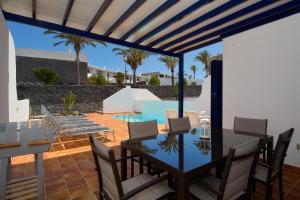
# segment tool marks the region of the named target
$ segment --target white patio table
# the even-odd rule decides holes
[[[44,199],[43,162],[43,152],[46,152],[50,150],[50,146],[54,139],[53,134],[53,130],[46,126],[46,125],[42,120],[36,121],[5,123],[0,123],[0,192],[0,200],[3,200],[8,195],[13,198],[21,190],[20,185],[28,185],[22,188],[26,188],[29,185],[33,185],[37,186],[33,189],[31,187],[31,191],[36,191],[30,194],[26,193],[29,189],[26,190],[18,194],[24,194],[21,196],[30,195],[36,195],[40,199]],[[34,159],[35,172],[33,176],[15,180],[11,180],[10,176],[11,158],[15,156],[26,155],[28,154],[34,154],[35,161]],[[6,191],[9,189],[16,192],[9,194]]]

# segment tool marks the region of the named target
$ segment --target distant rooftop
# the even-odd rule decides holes
[[[76,57],[76,55],[71,53],[60,52],[56,51],[49,51],[33,49],[19,48],[17,48],[16,51],[16,56],[30,57],[37,58],[54,59],[59,60],[63,60],[74,61]],[[83,62],[88,62],[88,61],[87,57],[83,54],[80,54],[80,61]]]

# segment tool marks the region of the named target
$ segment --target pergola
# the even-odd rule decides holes
[[[300,12],[300,0],[182,0],[72,0],[2,0],[0,5],[6,20],[10,20],[44,28],[79,35],[90,38],[116,44],[179,58],[179,116],[183,117],[183,103],[184,55],[186,53],[220,41],[224,38],[265,24],[294,14]]]

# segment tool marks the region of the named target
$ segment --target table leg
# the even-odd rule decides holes
[[[188,200],[189,198],[189,185],[187,179],[184,174],[183,172],[179,172],[179,175],[177,176],[176,185],[176,199],[179,200]]]
[[[8,158],[7,171],[7,180],[8,182],[11,178],[11,158]]]
[[[123,181],[127,179],[127,158],[126,160],[127,156],[127,149],[122,147],[121,145],[121,180]]]
[[[0,200],[4,200],[5,198],[5,191],[7,180],[7,176],[8,160],[10,158],[4,158],[0,160],[0,169],[1,173],[0,174]]]
[[[174,182],[173,177],[169,172],[168,175],[168,185],[169,187],[174,188]]]
[[[267,143],[267,163],[270,164],[271,164],[272,158],[273,144],[274,140],[273,142],[273,137],[272,140],[268,142]]]
[[[222,161],[221,161],[217,163],[216,168],[216,177],[220,178],[221,179],[222,178],[222,174],[224,167],[225,163]]]
[[[139,173],[142,174],[144,173],[144,163],[143,158],[139,157]]]
[[[38,183],[38,199],[41,200],[45,199],[44,196],[44,189],[43,172],[43,153],[39,153],[35,154],[35,174],[37,175]]]

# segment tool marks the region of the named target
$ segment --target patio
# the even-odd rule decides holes
[[[94,162],[88,140],[85,136],[74,138],[64,138],[62,143],[58,142],[52,145],[52,151],[44,153],[44,165],[45,194],[47,200],[86,199],[95,199],[99,198],[98,180]],[[117,158],[120,157],[120,149],[119,145],[121,140],[128,139],[128,135],[127,124],[119,120],[111,118],[111,115],[105,115],[94,113],[88,114],[88,118],[96,122],[100,122],[109,127],[113,127],[116,132],[116,142],[108,141],[104,144],[113,147]],[[300,169],[291,166],[285,165],[284,170],[284,186],[285,196],[287,200],[298,199],[300,190]],[[20,156],[12,158],[12,178],[21,178],[25,176],[29,176],[33,174],[33,155],[28,155],[26,156]],[[257,191],[253,195],[253,199],[264,199],[264,186],[258,183]],[[273,199],[279,199],[278,188],[277,181],[274,185],[274,190]],[[130,166],[128,164],[128,174],[130,170]],[[134,166],[138,169],[138,164]],[[64,145],[66,149],[62,149]]]
[[[88,139],[84,136],[74,138],[65,138],[60,142],[53,144],[51,152],[44,153],[44,158],[45,194],[47,200],[86,199],[99,199],[99,191],[97,174],[95,170],[95,166]],[[119,143],[121,140],[128,139],[128,133],[127,124],[119,120],[111,118],[111,115],[105,115],[95,113],[91,114],[88,114],[88,118],[96,122],[99,121],[109,127],[113,127],[116,132],[116,142],[108,141],[104,144],[113,147],[117,158],[120,157],[120,150]],[[299,198],[300,184],[300,169],[291,166],[285,165],[284,170],[284,186],[285,196],[287,200],[292,200]],[[12,158],[12,178],[20,178],[32,175],[33,171],[33,155],[29,155],[25,156],[20,156]],[[264,199],[264,186],[259,184],[256,191],[253,195],[253,199]],[[279,199],[278,190],[278,184],[275,183],[273,199]],[[130,170],[130,166],[128,164],[128,174]],[[138,169],[138,164],[134,166]],[[66,149],[62,149],[64,145]]]
[[[236,197],[236,193],[243,196],[250,196],[252,181],[266,182],[269,186],[265,193],[264,186],[258,183],[252,199],[263,199],[265,194],[272,196],[272,181],[274,181],[273,198],[279,199],[279,193],[287,199],[299,199],[300,187],[299,134],[295,134],[291,141],[294,128],[299,131],[299,91],[291,89],[299,84],[299,46],[296,42],[300,32],[300,2],[296,0],[266,1],[196,1],[160,0],[159,6],[153,1],[136,0],[122,1],[105,0],[101,3],[92,0],[87,3],[80,1],[44,1],[38,0],[26,1],[15,0],[11,1],[1,1],[0,20],[1,35],[0,57],[1,109],[0,115],[3,142],[1,152],[0,199],[19,197],[28,193],[43,200],[43,187],[47,199],[99,199],[98,177],[95,168],[104,175],[100,180],[106,181],[102,195],[114,198],[129,199],[138,192],[141,187],[123,189],[121,181],[126,181],[127,173],[130,169],[125,160],[127,151],[146,160],[148,169],[153,170],[152,162],[160,169],[168,173],[168,184],[164,183],[165,191],[174,191],[177,200],[189,199],[191,194],[198,197],[207,192],[201,185],[207,178],[215,177],[215,187],[208,196],[215,198]],[[153,126],[136,133],[141,138],[129,138],[126,123],[101,114],[88,114],[88,118],[95,122],[90,122],[80,116],[59,117],[47,114],[47,123],[35,127],[28,124],[29,114],[29,100],[19,101],[16,93],[15,46],[9,29],[6,24],[8,20],[110,43],[178,58],[178,101],[176,117],[169,117],[179,128],[185,121],[183,133],[177,134],[169,123],[171,133],[167,137],[172,136],[176,147],[173,153],[160,152],[156,155],[145,147],[156,147],[161,140],[155,121],[151,121]],[[184,54],[220,41],[224,43],[223,60],[209,61],[211,76],[210,107],[210,129],[207,125],[191,129],[190,118],[183,118],[186,107],[184,103]],[[83,130],[92,131],[92,127],[96,127],[98,132],[102,130],[113,133],[109,128],[115,131],[116,141],[110,140],[99,143],[93,137],[92,150],[87,136],[83,134]],[[28,184],[27,180],[10,180],[24,177],[34,175],[30,191],[26,191],[27,186],[13,188],[19,184]],[[150,181],[142,180],[140,186],[159,187],[153,176],[145,175]],[[68,132],[66,126],[75,128],[68,133],[81,131],[79,135],[56,138],[52,145],[53,137]],[[204,139],[210,146],[208,151],[203,152],[203,146],[192,145],[196,137],[199,142]],[[242,118],[246,121],[246,131],[235,129],[236,120]],[[255,165],[262,150],[267,154],[267,162]],[[121,157],[121,165],[115,166],[113,150],[117,158]],[[283,176],[284,194],[277,186]],[[203,172],[208,173],[198,182],[192,182]],[[260,180],[258,166],[263,168],[264,176]],[[258,121],[260,131],[256,132],[257,124],[253,126],[251,120]],[[82,129],[78,128],[83,121],[88,124]],[[209,137],[202,137],[205,131],[212,133]],[[277,141],[276,149],[273,153],[273,140]],[[11,163],[12,177],[7,177]],[[226,130],[232,136],[225,137]],[[93,155],[97,158],[95,167]],[[142,190],[148,194],[154,191]],[[122,179],[117,174],[117,167]],[[163,131],[161,125],[158,130]],[[112,147],[113,151],[106,147]]]

